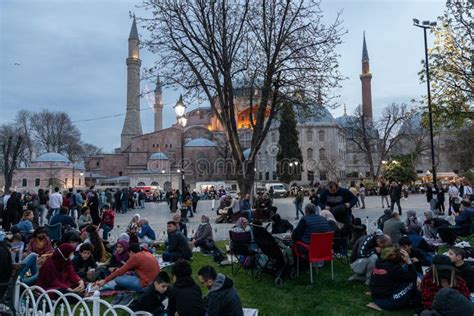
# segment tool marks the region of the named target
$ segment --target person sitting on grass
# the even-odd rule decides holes
[[[464,262],[464,258],[466,257],[466,253],[463,248],[455,247],[451,247],[448,252],[448,256],[456,269],[458,275],[466,282],[471,293],[474,292],[474,268],[470,265]]]
[[[104,263],[107,262],[109,253],[108,255],[102,240],[99,235],[97,231],[97,226],[93,225],[90,225],[86,227],[86,231],[88,236],[84,242],[85,243],[89,243],[93,245],[94,247],[93,255],[94,259],[98,262]]]
[[[93,223],[92,218],[90,214],[90,211],[88,207],[83,207],[81,213],[82,213],[79,217],[78,222],[78,226],[80,230],[81,230],[87,226],[92,224]]]
[[[74,267],[76,272],[80,278],[86,281],[95,281],[94,277],[95,273],[90,270],[97,268],[97,264],[92,254],[94,248],[90,243],[85,243],[80,246],[78,255],[77,253],[72,261]]]
[[[179,231],[177,226],[174,221],[169,221],[167,224],[168,242],[168,246],[166,250],[163,254],[162,257],[164,261],[168,261],[173,262],[181,258],[188,260],[190,260],[192,256],[192,252],[189,246],[188,241],[184,235]]]
[[[114,225],[115,214],[113,210],[114,209],[111,209],[107,203],[103,207],[103,212],[101,220],[100,228],[104,229],[103,230],[103,240],[108,240],[109,232],[113,229]]]
[[[455,269],[449,257],[444,255],[436,255],[433,259],[431,267],[423,277],[421,283],[422,305],[424,309],[430,309],[432,305],[435,296],[441,288],[451,288],[456,290],[470,300],[470,291],[465,281],[460,277],[455,274]]]
[[[113,272],[103,280],[97,282],[98,286],[102,286],[106,283],[115,280],[116,286],[141,293],[144,289],[147,286],[155,279],[156,275],[160,272],[160,268],[156,259],[149,251],[141,249],[138,244],[132,244],[129,248],[130,258],[123,266]]]
[[[84,281],[79,277],[75,271],[71,261],[74,255],[74,246],[70,244],[62,244],[57,248],[56,248],[52,256],[46,260],[42,267],[41,267],[36,285],[41,287],[45,290],[55,289],[64,292],[71,292],[79,294],[84,291]]]
[[[382,309],[391,310],[400,309],[412,304],[417,296],[417,287],[416,289],[417,274],[409,255],[408,252],[402,249],[390,248],[386,248],[382,253],[381,258],[377,259],[370,280],[369,286],[374,303],[370,303],[366,306],[378,310]]]
[[[474,305],[465,297],[457,291],[451,288],[443,288],[438,291],[435,297],[432,304],[432,308],[429,310],[424,310],[419,316],[430,316],[451,315],[455,315],[459,316],[464,315],[474,315]]]
[[[205,303],[207,306],[207,316],[218,316],[222,315],[235,316],[243,316],[243,311],[240,298],[236,290],[233,285],[233,281],[231,279],[220,273],[218,274],[212,266],[203,266],[198,272],[198,276],[200,283],[206,287],[209,290],[207,295],[204,299]]]
[[[271,218],[272,224],[272,234],[280,234],[290,232],[292,232],[294,228],[292,224],[287,220],[283,219],[280,218],[282,217],[278,214],[274,214]]]
[[[432,258],[426,256],[426,254],[415,247],[412,246],[412,242],[408,236],[404,236],[400,238],[399,243],[399,247],[407,252],[418,274],[421,276],[423,275],[423,271],[422,268],[423,266],[427,267],[431,265],[431,260]]]
[[[388,235],[391,239],[394,246],[398,245],[398,242],[401,236],[408,233],[404,223],[400,220],[400,215],[398,212],[394,211],[395,212],[392,212],[391,218],[384,223],[383,233]]]
[[[109,271],[112,272],[123,266],[127,261],[129,258],[129,245],[127,241],[125,240],[118,240],[116,244],[115,249],[110,260],[109,267]]]
[[[170,278],[168,274],[164,271],[160,271],[156,277],[153,283],[149,285],[141,295],[131,303],[129,307],[135,312],[139,311],[143,311],[148,312],[155,316],[163,316],[166,312],[165,306],[163,305],[163,301],[168,298],[169,294]]]
[[[180,214],[175,214],[173,217],[173,221],[175,222],[182,234],[186,237],[188,236],[187,232],[187,228],[186,223],[183,222]]]
[[[350,259],[351,263],[351,268],[354,274],[349,279],[349,281],[365,281],[368,285],[375,264],[383,249],[391,245],[391,241],[388,235],[375,233],[361,238],[354,244]]]
[[[190,263],[183,259],[178,259],[171,268],[173,283],[169,296],[168,315],[195,316],[202,316],[206,314],[205,306],[202,297],[201,289],[195,282],[192,277],[192,269]]]
[[[213,248],[214,244],[213,237],[212,228],[210,224],[210,219],[207,215],[202,215],[201,220],[201,224],[199,224],[198,228],[195,234],[193,239],[191,241],[194,247],[200,247],[203,252],[206,252]]]
[[[26,249],[26,253],[34,253],[38,254],[38,266],[42,266],[46,259],[52,255],[54,250],[50,239],[48,236],[47,230],[43,227],[38,227],[33,233],[32,237]]]
[[[34,215],[33,211],[25,211],[22,216],[22,218],[18,224],[16,224],[16,226],[20,231],[21,235],[26,239],[28,239],[31,235],[34,229],[33,226]]]
[[[53,216],[50,221],[50,226],[56,225],[56,224],[60,223],[63,232],[68,230],[71,228],[77,228],[77,226],[74,220],[71,216],[68,215],[69,210],[66,206],[61,206],[59,210],[59,213]]]
[[[139,222],[140,228],[138,232],[138,237],[139,243],[145,243],[147,244],[154,243],[156,239],[156,235],[154,230],[150,227],[149,222],[146,218],[142,218]]]

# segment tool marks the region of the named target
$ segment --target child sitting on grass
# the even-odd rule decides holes
[[[451,247],[448,252],[448,256],[456,269],[457,275],[459,276],[466,282],[471,293],[474,292],[474,270],[472,266],[464,261],[466,256],[466,252],[462,248],[456,247]]]
[[[77,274],[82,280],[87,281],[95,281],[95,269],[97,268],[97,264],[92,254],[94,249],[93,244],[85,243],[80,246],[79,250],[79,254],[76,254],[72,261],[72,263]]]
[[[148,286],[140,297],[136,299],[131,303],[130,308],[134,311],[145,311],[150,313],[156,316],[161,316],[165,314],[166,310],[163,301],[168,298],[168,289],[170,285],[170,276],[164,271],[158,272],[158,274],[153,283]]]

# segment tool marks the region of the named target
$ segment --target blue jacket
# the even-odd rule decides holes
[[[294,230],[291,238],[295,241],[301,241],[306,244],[310,244],[311,234],[314,233],[322,233],[331,231],[328,221],[323,217],[319,215],[315,214],[311,214],[303,217],[299,222],[297,226]]]
[[[154,230],[147,224],[143,224],[143,227],[142,225],[141,230],[138,235],[139,238],[142,238],[146,236],[152,240],[156,240],[156,236]]]

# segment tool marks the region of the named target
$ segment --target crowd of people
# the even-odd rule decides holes
[[[41,189],[27,200],[15,192],[3,196],[4,205],[2,226],[4,230],[0,244],[0,266],[10,270],[13,264],[22,263],[19,279],[27,285],[37,285],[43,288],[88,295],[90,287],[121,292],[114,300],[115,304],[126,305],[135,310],[149,311],[156,315],[227,315],[242,315],[242,305],[232,280],[209,266],[201,267],[197,273],[200,284],[209,290],[206,297],[202,297],[201,288],[192,277],[193,248],[213,255],[217,263],[226,259],[215,244],[210,218],[201,214],[199,226],[189,239],[186,219],[196,214],[199,195],[195,191],[182,194],[172,189],[166,197],[171,213],[162,236],[138,213],[133,215],[125,231],[112,242],[109,237],[115,226],[116,213],[127,213],[129,209],[142,207],[139,191],[136,205],[125,189],[116,192],[96,191],[92,186],[89,191],[71,190],[61,193],[57,187],[51,195]],[[236,223],[230,230],[235,233],[250,233],[254,251],[259,251],[254,240],[254,231],[264,229],[263,222],[267,222],[270,235],[288,234],[289,238],[277,241],[287,263],[296,261],[293,250],[298,242],[309,245],[313,233],[334,232],[334,254],[350,257],[350,267],[353,273],[349,280],[365,282],[373,301],[368,306],[375,309],[395,310],[411,306],[421,315],[442,315],[447,306],[443,302],[455,302],[460,311],[473,311],[469,293],[474,292],[474,270],[466,260],[473,252],[456,245],[458,238],[471,235],[474,212],[472,191],[465,182],[461,195],[457,186],[459,202],[449,197],[448,214],[453,214],[452,218],[446,218],[440,207],[439,191],[427,189],[427,200],[430,206],[421,220],[412,209],[401,212],[400,200],[404,190],[398,183],[382,184],[380,191],[382,204],[388,206],[377,221],[377,230],[367,235],[367,227],[352,213],[355,207],[365,208],[365,186],[353,183],[346,189],[330,181],[325,188],[312,189],[309,193],[309,203],[304,205],[305,193],[297,190],[294,200],[297,222],[296,227],[280,216],[269,193],[258,193],[252,200],[249,195],[232,197],[223,190],[206,192],[217,199],[211,203],[218,216],[217,222]],[[48,229],[58,224],[61,228],[61,239],[55,240],[50,238]],[[445,254],[438,254],[436,250],[440,243],[448,244],[450,250]],[[159,267],[164,262],[172,264],[170,275]],[[10,274],[2,269],[0,283],[8,280]],[[295,250],[305,255],[306,248]],[[447,191],[455,192],[451,184]]]

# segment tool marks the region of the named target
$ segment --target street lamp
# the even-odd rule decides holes
[[[431,151],[432,165],[433,183],[434,187],[437,187],[435,160],[434,144],[433,133],[432,107],[431,103],[430,82],[430,77],[428,59],[427,34],[427,30],[437,26],[436,22],[431,22],[426,20],[421,22],[417,19],[413,19],[414,26],[422,28],[424,33],[425,58],[426,81],[427,83],[428,107],[429,116],[430,138]]]
[[[181,94],[179,99],[174,107],[175,112],[177,116],[177,121],[178,123],[181,127],[181,166],[180,164],[181,170],[178,170],[178,174],[181,171],[181,193],[184,199],[185,189],[184,176],[184,127],[185,127],[187,123],[187,119],[185,116],[186,105],[184,103]]]

